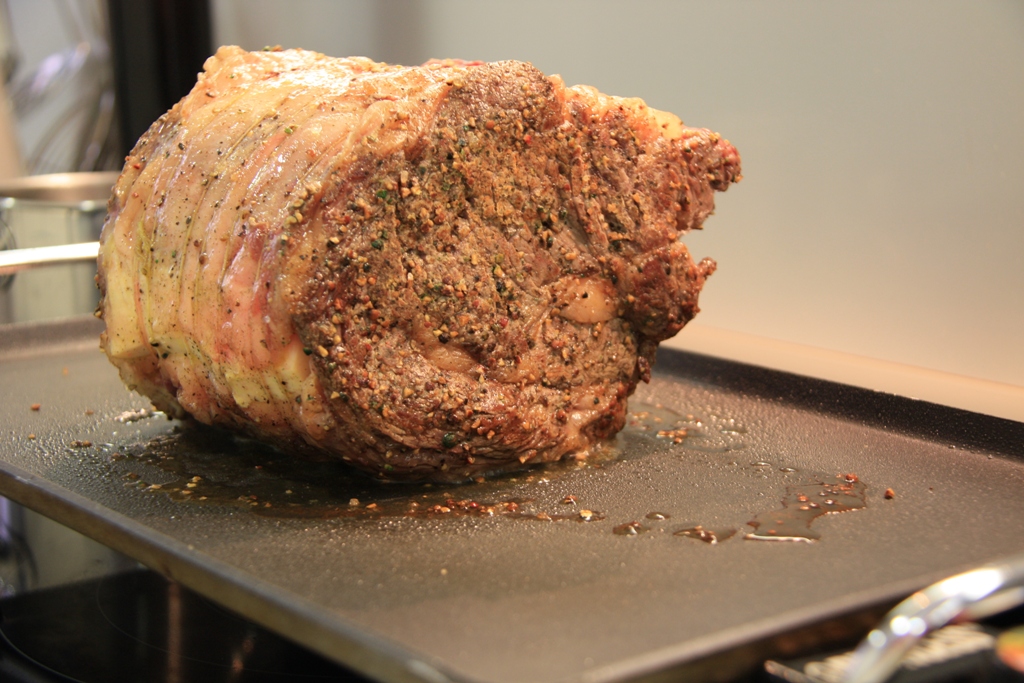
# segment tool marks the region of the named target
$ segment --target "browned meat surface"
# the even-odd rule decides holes
[[[583,453],[623,427],[628,396],[649,373],[658,343],[679,331],[697,313],[697,293],[716,265],[709,258],[695,264],[678,238],[701,224],[713,207],[712,194],[740,178],[736,149],[712,131],[684,127],[676,117],[541,74],[529,64],[442,62],[409,68],[297,51],[251,53],[223,47],[208,63],[194,90],[153,126],[134,148],[114,191],[102,239],[99,280],[106,331],[101,343],[126,382],[168,413],[245,431],[299,453],[339,458],[386,478],[459,479]]]

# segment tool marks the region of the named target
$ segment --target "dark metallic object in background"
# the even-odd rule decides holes
[[[17,249],[17,242],[12,231],[9,228],[4,220],[0,217],[0,257],[2,257],[3,253],[9,251]],[[0,266],[0,296],[9,287],[13,281],[13,275],[2,270],[2,266]]]
[[[5,498],[0,497],[0,599],[31,588],[38,573],[30,548],[26,542],[23,534],[25,509]]]
[[[0,679],[7,683],[67,683],[71,680],[87,683],[120,683],[149,681],[158,683],[218,681],[242,683],[293,683],[297,680],[312,683],[371,683],[347,670],[237,616],[193,592],[150,571],[136,569],[0,598]]]
[[[192,89],[205,60],[213,53],[212,40],[211,13],[208,0],[108,0],[108,6],[123,154],[127,154],[148,127]]]

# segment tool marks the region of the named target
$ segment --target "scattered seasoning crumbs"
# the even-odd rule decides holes
[[[360,505],[360,502],[358,498],[351,498],[348,504],[352,507],[356,507]]]
[[[884,498],[888,500],[891,500],[895,498],[895,491],[891,488],[887,488],[884,493]]]
[[[30,433],[28,436],[28,439],[33,440],[37,439],[36,438],[36,436],[34,433]]]
[[[76,440],[71,442],[70,446],[73,448],[86,448],[92,446],[92,442],[88,440]]]
[[[41,404],[39,403],[35,403],[30,405],[30,410],[38,412],[41,408]]]
[[[591,521],[594,516],[594,511],[587,509],[583,509],[578,512],[580,518],[584,521]]]
[[[677,428],[679,429],[663,430],[659,430],[656,435],[660,438],[664,438],[671,439],[674,444],[681,444],[688,433],[686,428]]]

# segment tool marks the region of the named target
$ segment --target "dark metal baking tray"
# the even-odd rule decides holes
[[[97,347],[98,322],[78,321],[0,328],[0,493],[78,530],[247,617],[372,677],[390,681],[615,681],[685,675],[723,677],[751,657],[775,655],[788,646],[780,634],[828,635],[826,625],[886,604],[945,575],[1024,550],[1024,424],[678,351],[662,350],[651,385],[641,386],[630,408],[641,414],[603,458],[462,486],[379,485],[331,464],[296,464],[286,455],[216,431],[139,414],[149,403],[125,389]],[[788,487],[834,483],[853,473],[864,487],[865,508],[818,518],[809,527],[821,537],[812,543],[745,540],[750,520],[781,508]],[[675,532],[700,525],[706,529],[738,529],[737,534],[714,545]],[[660,438],[656,431],[682,425],[688,430]],[[631,521],[643,527],[638,534],[621,533]],[[490,517],[471,505],[495,506]]]

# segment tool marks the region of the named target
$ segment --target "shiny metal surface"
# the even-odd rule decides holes
[[[88,248],[70,246],[98,240],[112,188],[118,174],[114,172],[64,173],[21,177],[0,182],[0,324],[26,322],[68,317],[91,312],[98,302],[98,291],[95,285],[95,256],[90,260]],[[26,263],[50,263],[51,267],[24,272]],[[30,250],[59,248],[57,254]],[[65,254],[63,249],[70,249],[75,253]]]
[[[34,268],[73,263],[95,261],[98,254],[99,242],[94,242],[0,251],[0,276],[9,275],[20,271]]]
[[[147,401],[124,390],[113,368],[96,349],[97,321],[9,327],[0,332],[0,493],[72,527],[253,620],[369,676],[384,681],[622,681],[675,676],[720,677],[750,669],[793,643],[779,637],[797,630],[826,638],[816,624],[886,605],[955,572],[1024,551],[1024,496],[1024,424],[680,352],[661,352],[654,379],[631,403],[634,413],[657,403],[686,419],[690,433],[675,440],[633,426],[620,436],[614,457],[582,467],[557,467],[460,487],[382,486],[330,465],[304,464],[252,443],[146,414]],[[779,509],[792,486],[852,473],[866,486],[866,508],[816,519],[812,528],[822,537],[812,544],[745,541],[748,520]],[[692,527],[737,529],[737,534],[714,545],[675,534]],[[460,501],[518,505],[518,513],[455,514]],[[450,500],[449,512],[429,512],[422,508]],[[634,522],[636,534],[615,533]]]
[[[986,618],[1024,603],[1024,555],[1019,555],[947,578],[911,595],[885,616],[880,625],[868,634],[855,652],[844,677],[844,683],[883,683],[896,672],[905,654],[924,636],[958,619],[975,620]]]
[[[100,202],[104,207],[110,196],[113,185],[119,175],[117,171],[103,171],[101,172],[57,173],[12,178],[0,181],[0,196],[26,200],[77,204],[81,202],[92,201]]]

